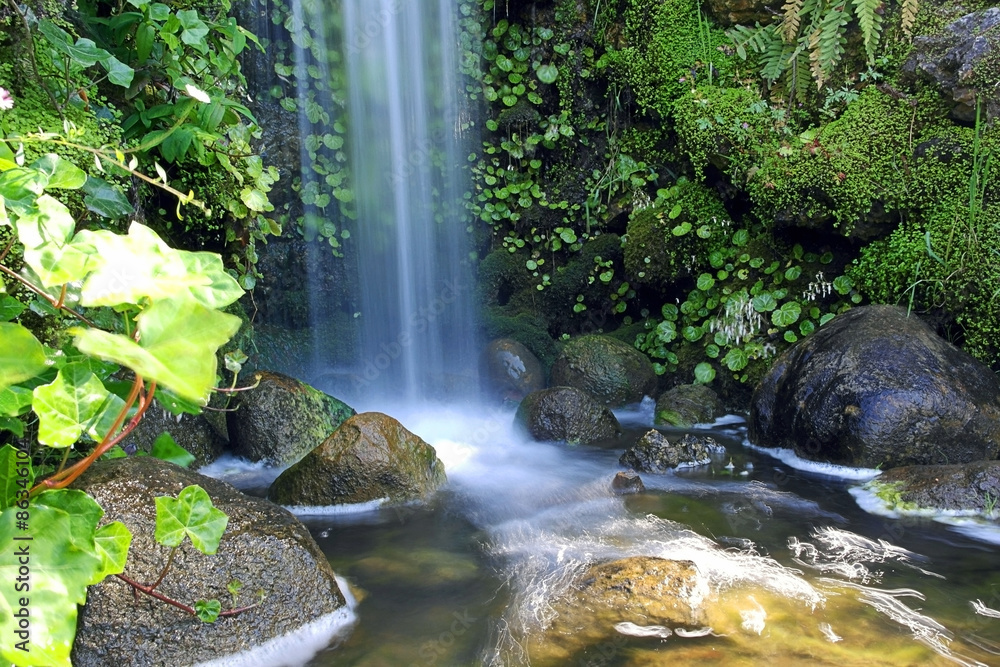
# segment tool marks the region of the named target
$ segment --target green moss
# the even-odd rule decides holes
[[[680,277],[689,275],[703,264],[709,252],[724,242],[729,221],[728,214],[715,193],[703,185],[681,178],[675,186],[665,191],[659,204],[634,213],[627,229],[627,239],[624,251],[624,264],[629,279],[642,284],[661,285],[673,283]]]
[[[919,510],[919,506],[915,502],[906,501],[904,498],[902,482],[880,482],[876,480],[867,484],[867,489],[876,495],[885,505],[888,510],[897,510],[907,512]]]
[[[547,332],[547,322],[539,316],[526,313],[521,313],[513,316],[505,313],[502,309],[493,308],[483,311],[483,326],[488,339],[503,338],[511,338],[523,344],[538,358],[547,374],[558,353],[558,345]]]

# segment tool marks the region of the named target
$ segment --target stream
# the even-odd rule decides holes
[[[610,488],[622,451],[653,424],[652,405],[616,412],[626,432],[619,440],[595,447],[531,442],[512,428],[513,413],[485,406],[408,408],[387,411],[435,447],[447,470],[449,482],[427,506],[332,508],[300,515],[357,600],[355,624],[343,636],[308,661],[308,665],[563,665],[770,664],[891,665],[1000,665],[1000,574],[994,569],[998,548],[966,526],[961,531],[925,517],[887,518],[863,512],[848,490],[859,480],[797,469],[745,445],[745,423],[730,416],[693,430],[716,439],[728,452],[707,465],[666,474],[642,473],[645,492],[617,497]],[[686,602],[705,611],[709,626],[667,628],[615,622],[614,611],[572,616],[573,631],[560,626],[558,601],[591,564],[634,556],[649,556],[693,562],[699,577]],[[266,484],[275,471],[256,470],[231,460],[203,470],[247,488]],[[856,478],[871,477],[876,471],[840,471]],[[670,438],[684,431],[661,429]]]

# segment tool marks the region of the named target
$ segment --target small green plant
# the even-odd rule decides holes
[[[873,493],[883,502],[888,510],[908,512],[915,511],[920,508],[916,503],[904,500],[902,490],[903,486],[903,482],[881,482],[877,480],[873,480],[866,485],[866,488]]]
[[[985,491],[982,498],[983,502],[983,513],[988,518],[995,518],[995,513],[997,502],[1000,501],[1000,496],[989,491]]]

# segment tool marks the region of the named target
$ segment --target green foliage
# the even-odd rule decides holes
[[[782,20],[762,26],[758,23],[752,28],[738,24],[727,32],[740,58],[746,60],[750,52],[756,53],[761,75],[769,87],[776,85],[790,99],[807,99],[811,80],[819,91],[830,80],[844,59],[849,28],[855,26],[859,29],[868,67],[875,64],[884,30],[883,19],[887,4],[880,0],[852,0],[844,2],[832,2],[828,0],[787,0],[782,8]],[[918,0],[903,0],[900,23],[901,31],[909,38],[918,6]]]
[[[229,518],[222,512],[214,507],[207,493],[200,486],[192,485],[182,490],[176,499],[164,496],[156,497],[156,524],[155,539],[166,546],[179,547],[186,537],[190,539],[194,547],[208,555],[215,554]]]

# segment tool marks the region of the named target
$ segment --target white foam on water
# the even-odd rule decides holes
[[[674,633],[671,629],[664,626],[657,625],[647,626],[641,626],[631,622],[624,622],[613,625],[614,629],[620,634],[637,637],[657,637],[663,639],[669,638]]]
[[[980,615],[995,618],[1000,618],[1000,611],[998,611],[989,607],[979,599],[969,602],[975,612]]]
[[[345,605],[333,612],[301,626],[288,634],[274,638],[260,645],[242,652],[200,663],[195,667],[257,667],[264,665],[271,667],[301,667],[307,664],[315,655],[329,646],[335,641],[348,635],[357,621],[356,609],[357,603],[350,591],[346,581],[337,575],[336,580],[345,598]]]
[[[674,631],[677,636],[683,638],[697,638],[709,636],[709,635],[719,637],[725,635],[717,635],[711,627],[700,627],[702,628],[694,629],[676,628]]]
[[[832,626],[828,623],[820,623],[818,627],[823,634],[831,643],[841,642],[843,638],[838,635],[833,631]]]
[[[388,497],[360,503],[348,504],[342,504],[323,506],[291,506],[285,505],[283,507],[297,516],[327,516],[348,515],[366,513],[378,511],[383,505],[389,501]]]
[[[254,462],[227,453],[212,462],[198,469],[197,473],[227,482],[238,488],[244,488],[256,486],[264,488],[268,487],[288,466],[273,466],[264,461]]]
[[[789,538],[788,545],[796,563],[825,574],[835,573],[851,581],[857,580],[864,584],[880,582],[883,572],[871,570],[868,566],[891,563],[907,566],[926,575],[944,579],[944,577],[916,565],[929,561],[926,557],[890,543],[884,539],[874,540],[852,532],[833,527],[822,527],[812,531],[810,536],[816,543],[802,542],[793,536]]]
[[[750,595],[749,600],[753,602],[755,606],[750,609],[740,611],[742,622],[741,627],[748,632],[761,635],[766,627],[766,610]]]
[[[744,439],[743,444],[747,449],[769,456],[778,460],[792,468],[810,473],[847,480],[867,481],[880,475],[881,471],[874,469],[844,466],[830,463],[812,461],[799,457],[793,450],[784,448],[770,448],[757,446]]]

